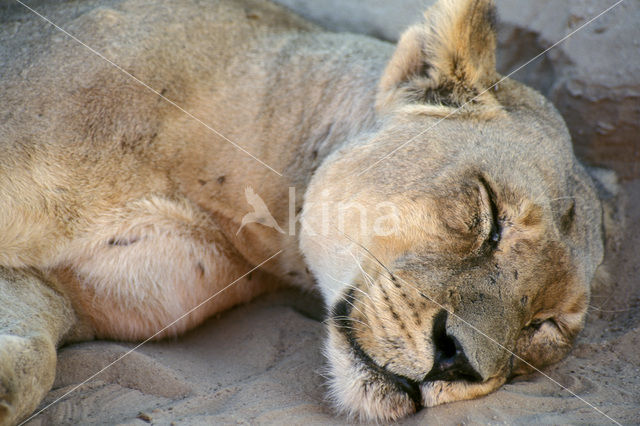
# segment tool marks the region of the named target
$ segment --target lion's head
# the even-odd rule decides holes
[[[574,156],[569,133],[555,108],[540,94],[512,80],[502,80],[495,69],[495,10],[490,0],[442,0],[425,13],[425,22],[406,31],[380,82],[377,102],[378,128],[347,142],[319,168],[306,194],[300,245],[329,305],[327,354],[332,395],[340,409],[365,419],[394,419],[435,404],[477,397],[499,388],[510,376],[529,372],[563,358],[584,323],[594,271],[602,259],[601,206],[590,178]]]

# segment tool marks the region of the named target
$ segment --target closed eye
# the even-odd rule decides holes
[[[502,229],[499,218],[499,211],[497,205],[497,199],[495,191],[483,176],[479,177],[481,185],[481,190],[484,199],[488,205],[487,211],[490,215],[491,227],[488,233],[485,241],[485,245],[487,244],[494,248],[497,246],[501,239]]]

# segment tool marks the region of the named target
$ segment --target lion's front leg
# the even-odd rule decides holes
[[[50,389],[54,381],[56,364],[56,349],[61,340],[75,322],[75,316],[67,298],[46,284],[37,273],[0,268],[0,425],[14,424],[31,413]]]

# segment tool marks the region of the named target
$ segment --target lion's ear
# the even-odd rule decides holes
[[[425,22],[410,28],[404,33],[390,62],[381,80],[377,107],[382,108],[400,103],[421,103],[459,107],[480,94],[497,80],[495,67],[496,29],[496,15],[495,6],[492,0],[441,0],[425,12]],[[488,98],[493,96],[487,92]]]

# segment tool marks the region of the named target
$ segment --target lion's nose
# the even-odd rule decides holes
[[[444,380],[448,381],[463,380],[476,382],[482,380],[481,376],[471,365],[462,347],[456,338],[447,334],[446,327],[448,312],[442,309],[434,319],[432,341],[434,345],[434,360],[432,368],[425,378],[425,381]]]

